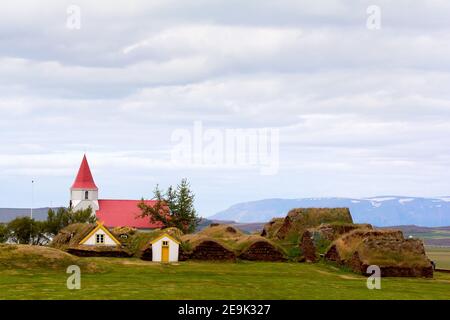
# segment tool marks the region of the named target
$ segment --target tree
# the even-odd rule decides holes
[[[164,194],[157,185],[154,191],[154,195],[153,200],[157,200],[154,205],[148,205],[142,200],[139,205],[142,212],[141,217],[149,217],[151,223],[160,222],[166,227],[176,227],[186,233],[194,232],[200,220],[196,214],[196,211],[194,207],[194,200],[195,196],[191,190],[187,179],[182,179],[182,180],[175,190],[171,185]]]
[[[89,208],[83,210],[79,210],[74,212],[71,208],[59,208],[56,212],[49,208],[46,223],[46,232],[52,235],[56,235],[60,230],[71,224],[76,223],[93,223],[96,221],[96,217],[92,214],[92,210],[89,206]]]
[[[0,243],[2,243],[6,242],[9,238],[9,232],[8,228],[6,224],[0,224]]]
[[[45,233],[45,229],[46,225],[45,222],[39,221],[34,220],[29,217],[18,217],[8,223],[7,227],[11,241],[20,244],[29,244],[40,245],[45,243],[49,241],[49,240]]]
[[[71,210],[68,211],[70,219],[69,220],[69,224],[78,223],[95,223],[97,219],[96,218],[95,214],[93,214],[93,211],[91,207],[87,207],[89,208],[82,210],[78,210],[74,212]]]
[[[154,205],[152,206],[147,205],[143,198],[138,205],[142,212],[140,216],[143,217],[149,217],[151,223],[160,222],[165,226],[170,226],[170,210],[167,201],[164,197],[160,189],[158,184],[153,191],[154,195],[153,200],[156,200]]]
[[[196,214],[196,211],[194,207],[194,202],[195,196],[191,190],[190,185],[187,181],[187,179],[182,179],[181,183],[177,187],[175,194],[175,198],[176,200],[171,207],[171,211],[175,212],[177,217],[178,222],[183,226],[182,230],[186,233],[190,233],[194,232],[200,220]]]
[[[73,223],[93,223],[96,221],[96,217],[92,215],[92,210],[90,207],[84,210],[80,210],[73,212],[72,209],[60,208],[56,211],[49,209],[46,221],[39,221],[32,219],[29,217],[20,217],[11,221],[4,227],[0,226],[0,242],[3,242],[9,239],[13,242],[20,244],[24,244],[43,245],[50,241],[51,237],[57,234],[60,230]]]
[[[50,234],[55,235],[62,229],[69,224],[69,217],[67,213],[67,209],[65,208],[59,208],[56,212],[52,209],[48,210],[46,225],[47,232]]]

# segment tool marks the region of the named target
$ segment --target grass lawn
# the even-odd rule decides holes
[[[426,252],[428,256],[431,260],[435,261],[436,265],[436,268],[441,269],[445,269],[450,270],[450,247],[437,247],[427,246],[426,248]]]
[[[382,279],[382,290],[369,290],[365,287],[367,278],[323,264],[247,262],[230,263],[194,262],[182,262],[177,265],[162,265],[135,259],[105,258],[83,258],[83,263],[93,263],[100,266],[100,270],[81,272],[81,290],[67,290],[66,280],[69,275],[65,273],[65,267],[47,268],[38,267],[0,268],[0,299],[7,299],[450,299],[450,274],[436,273],[434,279],[398,278],[390,278]]]

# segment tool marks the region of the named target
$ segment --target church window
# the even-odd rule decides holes
[[[85,191],[85,200],[88,200],[89,198],[89,192],[87,191]]]

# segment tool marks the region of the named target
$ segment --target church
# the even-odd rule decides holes
[[[143,218],[138,216],[142,213],[138,205],[142,200],[104,199],[99,199],[99,190],[94,181],[87,159],[86,154],[84,156],[74,182],[70,189],[70,207],[75,211],[85,209],[91,207],[96,216],[97,220],[102,222],[103,225],[108,228],[121,227],[131,227],[139,229],[155,229],[163,227],[161,223],[151,223],[148,217]],[[153,200],[145,200],[146,205],[153,205],[157,202]]]

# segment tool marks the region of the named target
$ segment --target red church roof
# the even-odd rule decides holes
[[[109,228],[127,226],[142,229],[154,229],[163,227],[162,223],[150,223],[149,218],[150,217],[140,218],[141,211],[138,205],[142,200],[98,200],[100,210],[96,211],[97,219],[104,222],[104,225]],[[143,201],[148,205],[154,205],[157,201],[151,200]]]
[[[74,189],[98,189],[94,181],[89,165],[87,161],[86,155],[84,155],[82,162],[75,180],[71,188]]]

